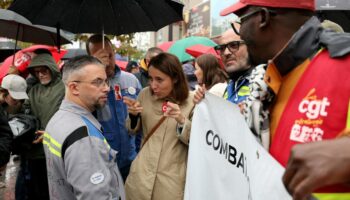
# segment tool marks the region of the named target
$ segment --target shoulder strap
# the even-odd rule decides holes
[[[162,116],[158,122],[151,130],[147,135],[144,140],[142,146],[142,148],[153,134],[165,120],[167,118],[164,116]]]

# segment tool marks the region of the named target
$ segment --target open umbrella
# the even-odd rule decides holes
[[[15,52],[19,50],[21,50],[21,48],[17,47],[15,51],[15,43],[7,39],[3,40],[2,41],[0,37],[0,63],[4,61],[7,57],[11,56]]]
[[[17,40],[25,42],[40,44],[54,45],[59,47],[61,43],[62,44],[68,44],[73,39],[74,35],[69,35],[63,31],[57,32],[55,28],[40,25],[33,25],[29,20],[22,16],[10,10],[0,9],[0,36]]]
[[[220,56],[217,54],[214,48],[210,46],[206,46],[201,44],[196,44],[198,45],[189,46],[191,47],[186,48],[185,52],[196,58],[204,54],[211,54],[215,56],[218,60],[221,67],[223,68],[223,66],[224,66]]]
[[[164,42],[156,46],[159,48],[163,50],[163,51],[167,51],[172,45],[174,42],[175,41],[166,41],[168,42]]]
[[[183,4],[175,0],[88,0],[80,1],[74,0],[19,0],[12,3],[9,9],[19,13],[29,19],[32,23],[50,26],[59,26],[65,30],[75,33],[103,33],[117,35],[128,33],[147,31],[155,31],[171,23],[182,20],[182,14]]]
[[[186,53],[187,53],[196,58],[197,57],[204,54],[211,54],[220,59],[220,57],[216,52],[214,48],[210,46],[206,46],[201,44],[197,44],[189,47],[185,49]]]
[[[77,56],[87,55],[87,51],[84,49],[75,48],[75,49],[73,48],[71,49],[67,49],[66,48],[67,52],[62,58],[62,60],[67,60]]]
[[[181,62],[183,62],[194,59],[190,54],[186,53],[186,48],[187,48],[194,45],[201,44],[205,46],[213,47],[217,45],[217,44],[210,39],[205,37],[193,36],[186,38],[177,41],[169,48],[168,52],[173,54],[177,56]]]
[[[124,71],[126,70],[126,67],[128,63],[127,61],[117,60],[115,60],[115,64],[117,64],[120,68],[121,69]]]
[[[10,66],[14,65],[18,70],[22,76],[26,77],[27,73],[28,74],[27,70],[27,66],[28,66],[31,60],[35,55],[34,51],[38,50],[39,49],[44,49],[50,51],[53,57],[57,63],[59,62],[61,58],[65,55],[67,51],[62,49],[63,50],[58,51],[57,47],[52,46],[42,45],[34,45],[27,48],[23,49],[19,51],[15,54],[11,56],[6,59],[5,60],[1,66],[0,71],[0,81],[1,83],[3,77],[7,75],[9,70]]]

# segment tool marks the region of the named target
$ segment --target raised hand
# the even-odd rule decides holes
[[[204,83],[203,86],[199,86],[197,90],[195,92],[193,100],[194,104],[198,104],[205,96],[206,89]]]
[[[182,115],[179,105],[171,102],[167,102],[167,108],[165,112],[164,111],[164,116],[170,117],[175,119],[179,124],[184,124],[185,122],[185,117]]]

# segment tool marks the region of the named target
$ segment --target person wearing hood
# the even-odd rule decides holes
[[[45,156],[42,143],[41,142],[43,133],[49,120],[58,110],[65,94],[65,89],[57,64],[51,55],[47,53],[42,53],[34,57],[28,67],[28,69],[32,77],[37,80],[28,93],[29,99],[26,103],[25,109],[30,111],[30,113],[37,117],[40,122],[40,129],[35,133],[39,136],[39,139],[35,140],[31,150],[26,153],[25,158],[28,162],[28,170],[29,170],[31,179],[29,185],[29,195],[31,199],[49,199],[48,186],[46,167]]]

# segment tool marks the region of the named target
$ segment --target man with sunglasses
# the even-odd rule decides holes
[[[232,29],[229,29],[216,39],[216,41],[218,44],[215,48],[216,52],[221,56],[224,66],[225,71],[226,71],[230,78],[230,80],[226,90],[224,94],[224,98],[236,104],[242,102],[249,94],[249,87],[248,89],[249,82],[248,78],[252,70],[248,55],[247,49],[245,43],[240,39],[239,35],[235,34]]]
[[[63,66],[63,79],[66,90],[66,94],[60,108],[50,120],[45,131],[44,138],[44,144],[48,174],[47,178],[49,183],[51,200],[74,199],[83,199],[87,200],[104,199],[125,199],[123,181],[118,169],[116,156],[117,152],[111,149],[102,133],[102,126],[92,114],[95,110],[104,107],[108,100],[108,93],[110,89],[105,69],[106,66],[94,57],[85,55],[71,59]]]
[[[224,66],[225,71],[229,74],[230,79],[223,96],[225,99],[240,106],[242,114],[244,115],[248,125],[259,142],[267,149],[269,145],[269,139],[268,122],[269,112],[266,105],[271,101],[271,95],[263,80],[263,77],[265,73],[265,65],[261,65],[255,66],[251,64],[245,42],[230,28],[214,41],[219,44],[214,49],[216,50],[217,54],[221,56]],[[196,92],[194,98],[194,102],[197,103],[203,99],[205,88],[199,88]],[[238,30],[240,26],[237,22],[233,24]],[[251,123],[254,121],[259,121],[259,123]]]
[[[222,11],[220,15],[226,15],[232,13],[238,15],[241,29],[236,31],[247,44],[248,50],[254,63],[268,63],[265,80],[276,96],[271,108],[271,143],[270,152],[282,165],[287,167],[283,180],[285,185],[296,200],[304,199],[312,192],[321,192],[316,196],[320,199],[349,199],[349,187],[340,185],[324,188],[331,185],[344,183],[348,184],[350,180],[350,157],[348,153],[350,144],[350,138],[344,136],[350,134],[350,83],[348,79],[350,75],[350,35],[342,34],[323,29],[318,19],[314,16],[315,4],[314,0],[242,0]],[[342,138],[329,141],[321,141],[340,137]]]

